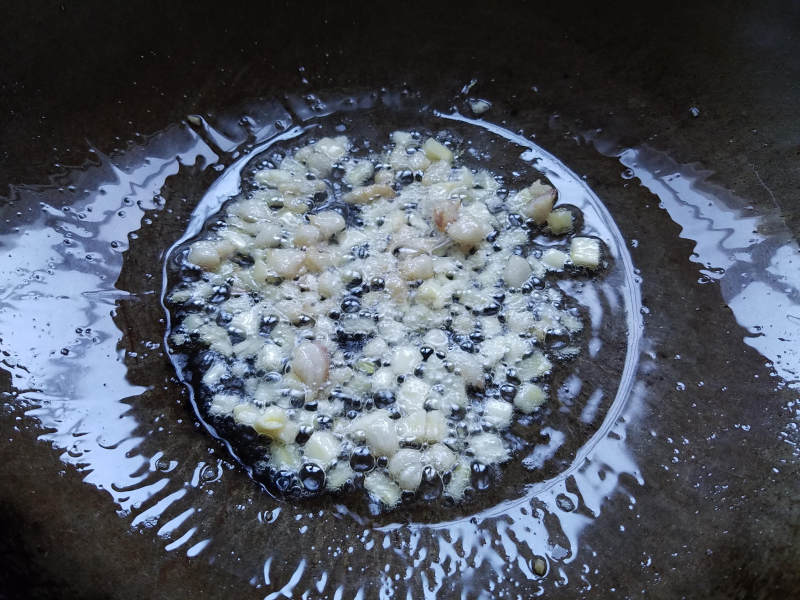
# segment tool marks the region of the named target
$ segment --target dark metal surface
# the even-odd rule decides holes
[[[191,114],[222,110],[247,98],[278,96],[287,91],[408,85],[422,91],[456,90],[475,77],[477,94],[495,101],[492,116],[537,134],[537,142],[559,156],[608,202],[625,236],[643,241],[631,254],[642,272],[647,334],[654,340],[659,368],[648,376],[642,428],[628,440],[640,462],[645,485],[622,481],[637,501],[633,510],[626,494],[611,497],[601,525],[588,530],[581,547],[600,556],[591,597],[788,598],[800,592],[800,497],[798,465],[778,435],[787,418],[782,408],[798,394],[788,386],[776,391],[764,358],[741,341],[746,337],[715,285],[697,285],[699,267],[689,261],[694,248],[648,199],[642,188],[622,185],[619,162],[582,149],[572,140],[573,132],[601,128],[627,145],[649,144],[681,163],[697,163],[715,172],[710,181],[744,198],[762,213],[780,214],[796,237],[800,229],[800,86],[800,6],[796,3],[738,3],[640,8],[602,3],[471,7],[458,4],[367,6],[357,3],[329,3],[303,8],[272,3],[236,6],[217,3],[17,3],[4,6],[0,29],[0,184],[40,184],[60,164],[79,165],[89,158],[87,142],[108,153]],[[14,431],[14,443],[0,445],[0,598],[219,598],[252,593],[234,574],[181,556],[164,555],[158,540],[130,530],[101,492],[88,485],[30,428]],[[146,340],[158,325],[122,312],[120,326]],[[692,454],[668,471],[675,438],[691,439]],[[14,410],[7,408],[0,423],[4,439],[15,425]],[[704,382],[703,388],[677,392],[675,381]],[[176,235],[179,225],[172,222],[153,235]],[[13,226],[16,215],[5,210],[3,228]],[[11,389],[11,378],[1,369],[0,386]],[[555,592],[558,597],[575,597],[568,587]],[[121,290],[134,287],[122,274]],[[748,422],[747,433],[734,427]]]

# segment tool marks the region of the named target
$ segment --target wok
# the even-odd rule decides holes
[[[566,3],[363,5],[359,3],[283,4],[29,2],[6,5],[0,28],[0,139],[2,286],[0,337],[3,407],[0,417],[0,598],[358,597],[512,597],[780,598],[800,594],[800,489],[798,483],[798,380],[800,329],[798,232],[800,6],[783,2],[637,6]],[[159,300],[164,252],[183,232],[190,211],[253,132],[267,136],[343,96],[379,99],[396,93],[432,110],[466,112],[470,97],[492,102],[485,120],[522,133],[563,163],[602,199],[627,243],[641,299],[641,339],[635,347],[635,384],[604,421],[588,450],[520,504],[492,496],[495,509],[453,522],[445,511],[381,518],[332,511],[325,504],[301,509],[272,500],[195,420],[187,395],[162,347],[165,314]],[[52,250],[59,260],[36,262]]]

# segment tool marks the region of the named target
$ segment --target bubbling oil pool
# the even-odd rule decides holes
[[[579,290],[601,282],[609,259],[599,259],[601,242],[582,231],[582,216],[563,199],[554,207],[555,189],[539,182],[518,192],[504,188],[535,177],[516,166],[509,181],[478,166],[470,170],[453,152],[471,143],[442,133],[452,150],[426,135],[395,131],[388,146],[375,139],[316,137],[306,146],[301,139],[319,128],[311,127],[288,150],[273,146],[232,172],[242,178],[241,191],[186,242],[178,245],[168,258],[164,301],[171,310],[171,331],[166,338],[177,368],[191,388],[202,418],[234,447],[239,457],[273,495],[359,494],[362,487],[373,501],[390,510],[400,501],[458,501],[488,487],[509,458],[536,446],[527,439],[540,423],[536,411],[547,399],[547,383],[553,363],[565,363],[581,352],[583,324],[577,307],[570,307],[558,284]],[[488,149],[471,147],[472,153],[487,157]],[[596,353],[602,341],[594,337]]]
[[[235,161],[211,187],[193,212],[186,232],[193,232],[239,189],[238,170],[254,152],[301,134],[304,127],[322,121],[341,127],[369,121],[371,108],[399,115],[396,98],[368,97],[329,102],[292,100],[289,107],[262,105],[248,109],[249,140],[240,134],[231,139],[203,120],[196,121],[200,132],[179,126],[152,140],[138,157],[135,151],[113,161],[101,156],[101,177],[114,182],[65,206],[76,220],[49,206],[42,229],[30,228],[19,241],[30,246],[38,232],[45,247],[55,231],[72,242],[43,261],[30,261],[29,272],[36,274],[36,264],[44,264],[53,276],[67,270],[73,284],[85,289],[72,308],[81,318],[74,344],[57,353],[25,361],[30,372],[49,373],[48,379],[36,381],[24,398],[40,405],[26,413],[55,429],[41,437],[65,449],[64,461],[87,471],[86,481],[106,489],[134,526],[149,526],[168,541],[166,550],[184,549],[189,556],[235,554],[238,559],[226,568],[261,574],[250,583],[281,589],[269,597],[315,586],[321,595],[373,584],[387,594],[399,587],[406,564],[415,564],[422,588],[435,596],[451,572],[471,572],[476,582],[526,581],[543,591],[536,578],[557,564],[574,561],[579,531],[600,513],[603,499],[615,489],[619,473],[638,473],[624,446],[624,424],[617,420],[624,405],[634,393],[640,331],[638,290],[630,261],[611,217],[587,186],[553,157],[525,139],[499,127],[459,115],[427,112],[424,118],[443,128],[463,128],[476,143],[503,143],[521,150],[522,167],[530,162],[554,184],[563,198],[582,209],[588,228],[605,241],[616,265],[598,288],[564,290],[589,311],[589,360],[621,337],[627,341],[616,359],[618,380],[590,388],[592,359],[581,364],[580,376],[565,373],[557,385],[560,411],[543,417],[539,444],[505,473],[504,481],[517,483],[478,504],[425,514],[402,512],[383,519],[364,514],[345,504],[295,506],[274,502],[260,494],[236,495],[237,522],[265,523],[249,537],[253,547],[262,547],[272,531],[295,531],[302,543],[267,556],[230,544],[238,527],[208,524],[199,512],[211,510],[199,493],[218,494],[210,502],[225,502],[226,490],[236,489],[231,463],[225,458],[196,452],[197,437],[170,438],[168,422],[144,429],[135,416],[137,401],[148,398],[156,384],[145,377],[131,377],[135,364],[160,349],[160,339],[127,341],[128,347],[146,350],[119,356],[114,325],[103,313],[110,308],[123,329],[122,313],[153,302],[154,286],[121,292],[111,284],[125,266],[119,255],[127,234],[135,247],[138,217],[144,226],[162,210],[172,211],[158,194],[169,175],[181,176],[180,163],[197,165],[200,157],[214,169],[226,161]],[[383,547],[387,564],[377,581],[351,580],[345,572],[310,567],[314,551],[341,557],[354,544],[368,551]],[[38,305],[41,320],[59,304],[51,297]],[[103,197],[124,196],[119,209],[108,210]],[[69,381],[77,357],[86,360],[79,377]],[[77,263],[78,249],[95,256],[86,264]],[[325,532],[330,526],[340,530],[336,546]],[[88,365],[110,362],[109,370],[99,374]],[[580,422],[582,427],[557,427],[551,416],[562,419],[561,424]],[[104,396],[126,399],[104,403],[95,391],[103,387]],[[53,333],[51,322],[33,331]],[[581,440],[567,440],[579,428]],[[581,406],[580,414],[570,414],[569,407]],[[69,338],[68,330],[52,337]]]

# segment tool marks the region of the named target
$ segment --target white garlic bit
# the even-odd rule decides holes
[[[482,223],[471,217],[466,215],[460,217],[445,228],[449,237],[458,244],[463,247],[471,248],[481,243],[488,234],[490,230],[488,223]]]
[[[372,472],[367,475],[364,482],[364,487],[372,497],[389,507],[395,506],[400,499],[401,493],[401,489],[388,477],[382,473],[378,472]]]
[[[286,278],[293,278],[298,275],[305,259],[304,253],[300,250],[288,249],[276,249],[267,250],[267,266],[281,277]]]
[[[597,269],[600,264],[601,250],[600,241],[594,238],[582,237],[575,237],[571,240],[570,251],[570,257],[574,265],[591,269]]]
[[[503,279],[508,286],[515,288],[520,287],[531,275],[532,271],[531,267],[526,259],[520,256],[512,255],[508,260],[503,275]]]
[[[313,388],[317,388],[321,387],[328,377],[330,363],[330,359],[327,350],[320,343],[306,342],[296,347],[294,351],[291,365],[293,371],[299,379]]]
[[[350,192],[344,194],[343,199],[346,202],[356,204],[367,204],[385,198],[392,198],[396,196],[395,192],[389,185],[376,183],[371,185],[356,188]]]
[[[253,428],[259,433],[272,437],[276,437],[279,432],[285,427],[288,420],[286,413],[282,408],[275,406],[269,406],[253,423]]]
[[[484,412],[484,421],[496,428],[507,428],[511,423],[513,408],[512,403],[496,399],[491,399],[487,401]]]
[[[320,464],[326,466],[335,460],[339,455],[341,444],[337,438],[332,433],[324,431],[316,431],[309,438],[304,447],[305,456],[311,460]]]
[[[542,262],[549,268],[558,270],[563,269],[568,257],[566,253],[556,249],[547,249],[542,256]]]
[[[572,211],[568,209],[557,209],[552,211],[548,214],[546,222],[549,229],[552,233],[558,235],[567,233],[573,231],[574,220]]]
[[[217,250],[217,246],[214,242],[206,241],[197,241],[191,247],[187,259],[190,262],[202,268],[214,271],[219,267],[221,259]]]
[[[557,191],[551,186],[543,183],[538,180],[530,186],[518,192],[512,201],[512,205],[524,215],[534,220],[535,224],[542,225],[547,221],[548,216],[552,210],[557,197]]]
[[[472,437],[470,441],[471,448],[474,452],[475,459],[485,464],[489,464],[505,462],[509,458],[508,451],[499,435],[488,433],[482,433]]]
[[[447,472],[453,467],[457,460],[456,454],[445,445],[440,443],[437,443],[430,446],[425,452],[424,460],[435,468],[438,472],[443,473]]]
[[[491,107],[491,103],[487,101],[482,99],[470,101],[470,107],[473,113],[477,115],[480,115],[488,111]]]
[[[389,418],[388,413],[384,410],[377,410],[360,417],[351,425],[351,431],[361,431],[365,437],[367,444],[374,453],[379,456],[391,456],[399,450],[399,440],[394,421]]]
[[[400,449],[390,460],[388,466],[389,472],[401,489],[414,491],[418,488],[421,481],[423,469],[421,452],[413,449]]]
[[[427,158],[433,161],[444,161],[448,163],[452,162],[453,158],[453,154],[451,150],[444,145],[433,138],[428,138],[423,145],[423,150]]]
[[[322,211],[309,217],[310,223],[318,228],[321,234],[326,239],[343,231],[346,225],[344,218],[338,212],[332,211]]]
[[[535,384],[527,384],[514,399],[514,404],[517,409],[526,414],[529,414],[537,410],[546,400],[546,395],[542,388]]]

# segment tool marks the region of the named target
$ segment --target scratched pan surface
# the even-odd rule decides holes
[[[784,6],[632,10],[571,4],[548,8],[378,7],[368,15],[359,4],[327,5],[316,14],[275,3],[257,8],[41,5],[12,6],[2,24],[0,160],[2,183],[0,338],[3,409],[0,415],[0,598],[251,597],[604,597],[790,597],[800,589],[800,491],[798,487],[798,381],[800,322],[797,234],[800,128],[793,114],[799,98],[800,14]],[[469,98],[483,98],[493,103],[480,124],[446,122],[478,140],[500,139],[509,157],[535,152],[537,169],[549,170],[593,208],[616,245],[613,277],[620,302],[601,302],[607,321],[602,358],[582,365],[582,380],[606,391],[593,420],[576,415],[574,448],[551,432],[528,458],[539,470],[509,467],[507,481],[456,512],[415,509],[377,517],[328,501],[297,505],[270,499],[199,422],[163,348],[165,317],[160,301],[164,252],[183,234],[192,213],[244,153],[300,125],[384,128],[414,122],[443,124],[445,115],[470,117]],[[559,402],[568,407],[575,381],[565,375]]]

